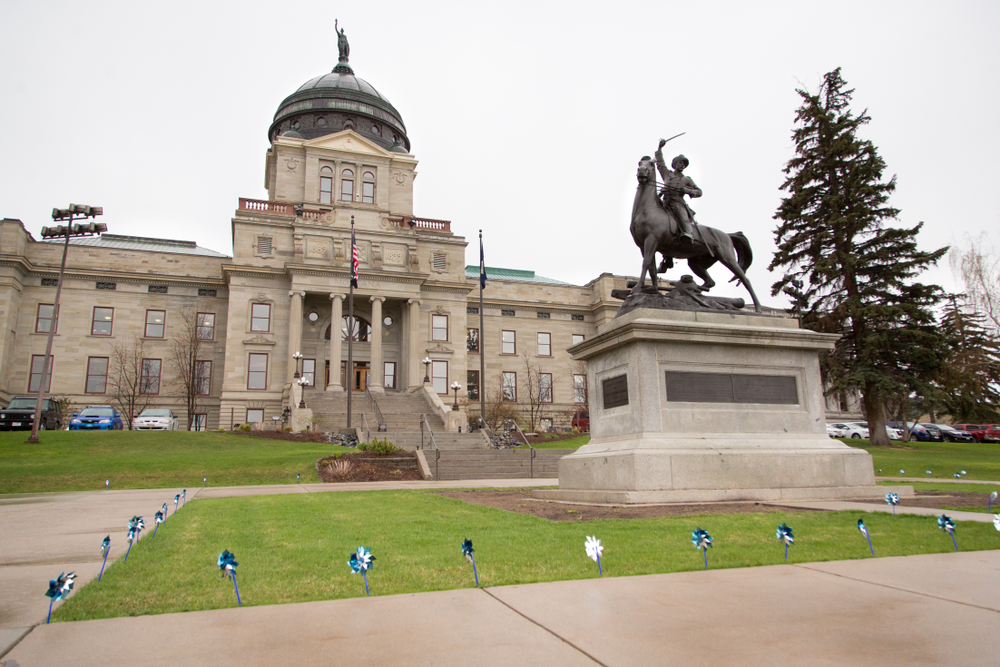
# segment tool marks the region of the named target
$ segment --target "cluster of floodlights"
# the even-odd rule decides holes
[[[94,222],[88,223],[74,223],[75,220],[92,218],[103,214],[103,208],[84,205],[71,204],[68,209],[53,209],[52,214],[53,220],[67,220],[70,224],[47,227],[42,227],[40,235],[44,238],[58,238],[83,235],[99,234],[107,231],[107,224]]]

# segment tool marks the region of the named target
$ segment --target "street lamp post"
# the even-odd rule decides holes
[[[308,384],[308,380],[303,377],[297,380],[301,390],[300,393],[300,402],[298,407],[305,410],[306,406],[304,399],[304,392],[305,388]]]
[[[296,351],[291,357],[295,360],[296,368],[294,375],[294,378],[300,378],[301,374],[300,373],[301,361],[304,356],[300,351]]]
[[[422,362],[425,366],[425,374],[424,383],[426,384],[430,382],[429,373],[429,367],[432,361],[429,357],[425,357]]]
[[[461,389],[461,385],[458,381],[454,381],[451,386],[451,389],[455,392],[455,397],[453,406],[453,410],[457,411],[459,408],[457,400],[457,392]]]
[[[41,231],[42,238],[65,238],[64,247],[53,307],[52,320],[48,334],[42,374],[40,378],[31,435],[26,443],[39,444],[38,434],[43,402],[46,391],[46,380],[51,378],[51,354],[55,330],[58,325],[60,298],[67,257],[70,237],[97,235],[108,230],[104,223],[73,224],[82,220],[95,217],[103,214],[103,208],[72,204],[66,209],[53,209],[52,214],[53,220],[66,222],[66,224],[52,227],[43,227]]]

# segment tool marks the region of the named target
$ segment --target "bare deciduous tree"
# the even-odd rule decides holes
[[[150,394],[158,393],[159,369],[155,369],[155,375],[148,363],[152,361],[143,359],[144,342],[142,337],[134,333],[110,344],[111,350],[108,364],[107,391],[111,396],[113,404],[117,406],[128,428],[132,429],[132,421],[148,406]],[[151,386],[155,382],[157,387]]]
[[[525,364],[525,376],[522,386],[521,396],[526,399],[526,409],[522,409],[522,414],[526,413],[528,428],[529,432],[533,432],[539,423],[544,405],[552,403],[552,391],[553,375],[548,373],[542,373],[537,363],[532,363],[527,353],[523,353],[522,357]]]
[[[949,253],[949,261],[953,271],[957,272],[964,284],[965,289],[964,293],[966,304],[971,311],[980,315],[987,319],[994,333],[1000,333],[1000,255],[993,246],[987,233],[983,232],[978,238],[967,237],[965,246],[954,246]]]
[[[195,430],[198,397],[209,393],[207,384],[210,380],[210,363],[199,359],[203,342],[207,338],[202,333],[196,311],[187,308],[181,312],[181,321],[176,330],[177,334],[170,340],[170,362],[176,374],[173,384],[185,401],[187,413],[187,430]]]

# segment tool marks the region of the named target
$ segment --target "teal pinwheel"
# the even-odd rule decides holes
[[[110,537],[109,535],[104,538],[101,547],[101,552],[104,556],[101,570],[99,574],[99,582],[101,579],[106,563],[107,558],[110,550]]]
[[[776,531],[776,538],[783,543],[785,547],[785,559],[787,562],[788,552],[788,547],[792,544],[794,544],[794,538],[792,528],[783,523],[784,524],[779,525]]]
[[[871,553],[874,557],[874,552],[869,532],[867,527],[864,523],[862,519],[858,519],[857,526],[859,530],[866,538],[869,544]]]
[[[371,555],[371,551],[360,545],[356,553],[351,553],[347,563],[351,568],[353,574],[362,573],[364,578],[366,590],[366,595],[370,595],[367,579],[367,571],[372,568],[376,558]]]
[[[151,537],[155,537],[157,531],[160,524],[162,524],[164,520],[164,514],[159,511],[154,514],[154,520],[155,524],[153,536]]]
[[[75,576],[74,572],[67,573],[61,573],[58,578],[50,581],[46,596],[50,597],[50,605],[48,614],[47,623],[50,623],[53,601],[64,599],[73,588]]]
[[[462,552],[468,563],[469,561],[473,566],[476,585],[478,588],[478,575],[473,554],[474,551],[472,541],[466,537],[462,544]]]
[[[231,577],[234,584],[234,588],[237,597],[238,605],[241,606],[241,602],[236,577],[236,568],[239,564],[236,562],[233,554],[226,549],[218,556],[217,565],[221,571],[223,579],[228,575]]]
[[[936,520],[940,529],[946,531],[951,537],[956,551],[958,551],[957,542],[955,538],[955,525],[951,518],[946,515],[942,515]]]
[[[692,532],[692,541],[696,549],[702,549],[703,551],[705,566],[707,569],[707,548],[712,548],[712,537],[704,530],[699,527]]]
[[[899,496],[895,493],[889,492],[885,497],[885,502],[890,505],[893,509],[893,514],[895,514],[895,508],[899,501]]]

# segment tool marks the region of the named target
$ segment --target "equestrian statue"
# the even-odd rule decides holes
[[[673,259],[686,259],[691,270],[705,282],[696,289],[701,292],[709,291],[716,284],[706,270],[719,261],[734,274],[732,280],[741,282],[750,293],[756,312],[760,312],[760,303],[745,273],[752,261],[752,251],[748,240],[742,232],[729,234],[710,227],[699,225],[694,219],[694,214],[684,197],[695,198],[702,196],[702,192],[690,177],[682,173],[690,162],[682,154],[674,158],[668,170],[661,151],[668,140],[661,139],[654,160],[645,155],[639,162],[637,173],[638,187],[634,202],[630,229],[633,239],[642,252],[643,261],[639,279],[631,291],[631,295],[639,295],[645,292],[660,293],[658,274],[673,266]],[[663,180],[661,190],[657,192],[656,169]],[[645,277],[648,272],[652,288],[644,289]],[[658,252],[662,255],[663,263],[657,269],[656,256]]]

